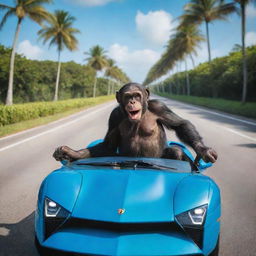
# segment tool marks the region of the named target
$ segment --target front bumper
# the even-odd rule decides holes
[[[39,244],[39,247],[50,248],[59,251],[63,251],[71,253],[71,255],[83,255],[126,256],[140,256],[144,255],[151,256],[161,255],[162,256],[169,256],[174,255],[178,256],[185,255],[203,255],[202,252],[194,242],[184,233],[184,234],[178,231],[138,233],[133,232],[131,233],[119,233],[111,231],[80,228],[68,228],[60,230],[52,235],[41,244]]]

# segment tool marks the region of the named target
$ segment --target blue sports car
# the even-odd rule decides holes
[[[51,256],[62,255],[99,255],[132,256],[210,255],[214,256],[218,255],[221,209],[219,188],[211,178],[203,175],[201,171],[209,166],[200,159],[199,166],[193,164],[194,158],[184,145],[172,142],[170,146],[174,144],[180,146],[192,161],[183,161],[153,158],[105,157],[84,159],[69,163],[64,163],[60,169],[56,170],[46,177],[39,190],[38,201],[35,217],[35,241],[39,254]]]

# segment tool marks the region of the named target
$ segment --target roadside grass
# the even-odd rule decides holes
[[[71,109],[64,112],[58,113],[51,115],[34,119],[20,122],[8,125],[0,126],[0,137],[2,137],[16,133],[25,130],[39,126],[44,125],[57,120],[63,118],[80,111],[84,110],[88,108],[105,102],[110,101],[114,99],[113,95],[109,96],[96,97],[95,99],[90,98],[90,99],[89,103],[82,107],[76,108]]]
[[[243,104],[240,103],[242,102],[222,99],[210,98],[192,96],[180,95],[172,95],[165,93],[157,93],[161,96],[172,99],[192,104],[207,107],[213,109],[219,110],[224,112],[236,115],[240,115],[246,117],[256,119],[256,102],[250,102]]]

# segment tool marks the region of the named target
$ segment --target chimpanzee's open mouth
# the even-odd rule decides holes
[[[129,112],[129,117],[133,120],[141,118],[140,117],[140,110],[136,110],[134,111],[129,111],[128,114]]]
[[[133,116],[134,116],[139,113],[139,110],[135,111],[130,111],[130,115]]]

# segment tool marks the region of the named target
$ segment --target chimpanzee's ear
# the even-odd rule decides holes
[[[119,91],[116,91],[116,99],[118,103],[122,103],[121,102]]]

